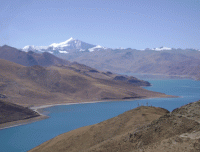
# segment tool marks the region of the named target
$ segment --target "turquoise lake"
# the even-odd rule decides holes
[[[0,130],[0,152],[23,152],[29,150],[42,143],[60,134],[85,126],[94,124],[108,119],[116,116],[124,112],[134,108],[138,106],[138,103],[145,105],[148,101],[148,105],[150,105],[158,107],[162,107],[171,111],[174,109],[191,102],[198,101],[200,98],[200,81],[198,81],[187,79],[159,79],[155,80],[151,79],[145,79],[153,85],[150,87],[145,87],[146,89],[159,92],[166,93],[166,94],[180,96],[179,98],[166,98],[148,99],[128,101],[105,102],[82,104],[67,105],[51,107],[44,109],[44,113],[51,117],[50,118],[29,124],[10,128],[6,129]]]

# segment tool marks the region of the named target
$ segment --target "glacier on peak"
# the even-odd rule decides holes
[[[59,43],[53,43],[50,45],[48,46],[53,47],[66,47],[70,45],[68,43],[72,42],[70,41],[75,41],[76,44],[76,40],[71,37],[71,38],[63,42]]]
[[[89,50],[89,52],[92,52],[96,50],[94,49],[104,49],[106,48],[99,45],[96,46],[87,50]]]
[[[39,46],[29,45],[25,46],[22,50],[26,52],[31,51],[33,51],[39,53],[46,52],[50,52],[48,51],[55,53],[53,54],[62,53],[66,53],[64,54],[75,51],[79,51],[82,52],[87,50],[92,52],[93,51],[104,47],[102,47],[98,45],[97,46],[95,45],[89,44],[73,38],[71,36],[71,38],[63,42],[59,43],[52,43],[51,45],[47,46]]]
[[[81,49],[79,50],[80,52],[87,51],[85,49]]]
[[[159,51],[168,50],[172,50],[172,48],[165,47],[162,47],[158,48],[154,48],[151,50]]]
[[[36,46],[32,45],[29,45],[25,46],[22,50],[26,52],[31,51],[35,51],[36,50],[38,51],[45,52],[41,50],[46,49],[48,49],[48,46]]]
[[[66,54],[70,52],[65,51],[59,51],[59,53],[63,53]]]

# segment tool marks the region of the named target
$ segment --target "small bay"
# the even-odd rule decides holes
[[[29,150],[50,139],[60,134],[85,126],[94,124],[108,119],[116,116],[124,112],[137,107],[139,103],[139,105],[146,105],[146,104],[167,109],[170,111],[181,106],[191,102],[198,101],[200,98],[200,81],[197,81],[189,79],[149,79],[144,79],[148,81],[153,85],[149,87],[145,87],[146,89],[171,95],[179,96],[179,98],[161,98],[147,99],[127,101],[121,101],[103,102],[82,104],[66,105],[57,106],[46,108],[42,111],[50,117],[50,118],[29,124],[25,125],[18,126],[6,129],[0,130],[0,142],[1,152],[9,152],[7,151],[21,152]]]

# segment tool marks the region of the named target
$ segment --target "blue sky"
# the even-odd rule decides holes
[[[43,46],[52,44],[62,42],[72,37],[83,41],[92,44],[100,45],[105,47],[118,48],[118,47],[139,49],[152,48],[163,46],[177,48],[191,48],[200,49],[200,0],[5,0],[0,0],[0,46],[6,44],[14,47],[21,48],[27,45],[32,45]]]

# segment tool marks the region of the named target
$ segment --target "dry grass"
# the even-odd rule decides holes
[[[95,125],[80,128],[67,133],[61,135],[49,141],[48,141],[32,150],[30,151],[32,152],[43,151],[43,152],[50,151],[54,152],[57,151],[61,152],[62,151],[69,151],[73,152],[78,151],[115,151],[119,150],[120,145],[118,145],[117,141],[123,137],[130,134],[131,132],[140,127],[149,123],[153,120],[154,120],[167,113],[168,111],[163,109],[152,107],[140,107],[124,113],[118,116]]]
[[[75,63],[71,65],[61,66],[63,65],[49,67],[45,68],[40,66],[25,67],[2,59],[0,61],[0,88],[1,94],[4,94],[8,97],[4,100],[26,106],[38,105],[53,104],[67,103],[72,102],[86,102],[92,101],[107,100],[111,99],[113,100],[133,98],[163,97],[169,97],[167,95],[146,90],[123,81],[117,81],[113,80],[116,74],[111,74],[108,76],[102,72],[94,72],[95,70],[83,65]],[[141,80],[141,85],[146,83]]]
[[[175,110],[170,113],[166,110],[161,108],[150,107],[142,106],[124,113],[118,116],[113,118],[94,125],[83,127],[58,136],[46,142],[29,151],[32,152],[73,152],[81,151],[88,152],[117,152],[115,151],[124,152],[137,152],[141,151],[148,152],[158,152],[162,151],[173,152],[200,152],[200,124],[199,122],[200,118],[199,109],[200,101],[192,103]]]

